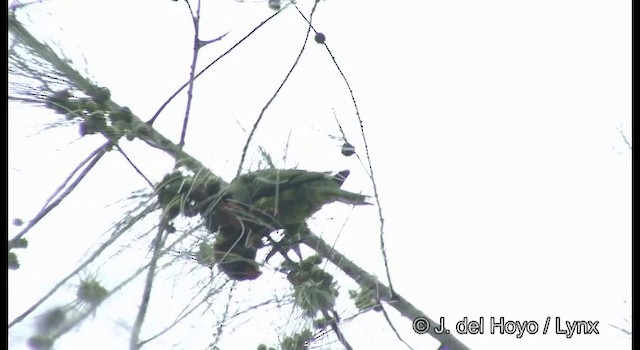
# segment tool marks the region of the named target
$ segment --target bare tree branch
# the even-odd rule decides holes
[[[129,219],[120,227],[116,227],[110,238],[106,241],[88,258],[75,269],[61,280],[47,293],[40,299],[24,312],[9,323],[9,328],[20,322],[25,318],[52,295],[70,279],[75,276],[99,256],[107,248],[124,234],[132,226],[141,218],[145,216],[153,210],[153,206],[148,206],[138,215]]]
[[[153,254],[149,264],[149,268],[142,296],[142,301],[139,307],[135,322],[132,331],[130,341],[130,350],[136,350],[140,349],[139,340],[141,330],[146,314],[146,312],[149,306],[153,284],[156,274],[157,263],[161,255],[162,248],[164,244],[164,235],[166,227],[166,222],[163,218],[158,230],[158,232],[154,240],[154,245]]]
[[[366,158],[369,170],[368,174],[372,183],[375,198],[378,210],[380,225],[380,243],[381,251],[389,285],[389,292],[391,297],[393,297],[394,291],[387,259],[384,236],[384,217],[382,213],[382,208],[376,183],[373,171],[372,163],[370,157],[368,145],[364,130],[364,126],[355,97],[354,93],[345,75],[337,62],[337,61],[326,42],[323,44],[344,81],[351,97],[359,124],[364,145]],[[312,25],[311,19],[307,19],[301,11],[296,7],[300,15],[309,23],[309,28],[314,30],[314,32],[318,33]]]
[[[632,148],[631,144],[630,142],[626,136],[621,128],[618,128],[618,130],[624,142],[631,151]]]
[[[197,74],[192,79],[196,79],[200,76],[207,70],[237,47],[254,33],[265,24],[273,18],[280,13],[280,10],[263,21],[254,28],[246,35],[230,48],[226,51],[204,68]],[[191,80],[182,85],[178,90],[167,99],[154,115],[151,119],[146,122],[149,125],[153,125],[153,124],[160,114],[168,105],[184,88],[188,86]]]
[[[381,289],[389,293],[379,296],[381,300],[398,310],[403,316],[412,320],[418,317],[423,317],[429,321],[433,327],[427,332],[442,343],[441,348],[447,348],[451,350],[467,350],[466,346],[450,334],[437,334],[433,330],[437,324],[400,295],[393,291],[391,285],[388,287],[381,283],[377,279],[360,268],[341,254],[334,250],[318,237],[311,232],[307,232],[303,239],[304,243],[326,258],[357,282],[360,286],[376,290]],[[144,123],[137,116],[132,116],[131,128],[136,136],[151,146],[168,154],[175,159],[177,165],[181,165],[197,173],[201,171],[220,183],[221,188],[228,186],[226,182],[206,169],[200,162],[187,153],[183,151],[181,146],[173,143],[152,127],[153,122],[170,101],[190,83],[185,83],[174,95],[170,97],[149,122]],[[88,91],[96,87],[70,66],[69,63],[59,57],[46,45],[34,39],[19,22],[10,16],[9,25],[10,32],[22,37],[24,45],[34,49],[41,59],[45,60],[74,86],[83,91]],[[279,11],[261,23],[230,49],[193,77],[195,79],[247,38],[269,20],[279,13]],[[44,298],[22,315],[10,323],[9,327],[25,317],[62,284],[59,284]],[[104,104],[112,110],[117,110],[121,107],[110,100]],[[64,282],[81,270],[81,266],[60,283]],[[85,266],[100,253],[100,249],[85,263]],[[347,83],[354,105],[356,105],[352,89]],[[362,121],[356,106],[356,111],[363,134]],[[374,190],[379,207],[378,193],[374,182]],[[373,179],[373,172],[369,161],[369,174]],[[381,233],[384,222],[380,211],[381,225]],[[132,342],[138,347],[137,336],[135,343],[132,336]],[[365,141],[365,148],[369,159],[368,148]],[[336,64],[340,73],[345,76]],[[381,245],[384,242],[381,234]],[[387,267],[387,277],[390,279]],[[331,57],[335,60],[330,52]]]
[[[433,331],[440,326],[437,322],[430,318],[397,293],[393,294],[394,298],[389,297],[391,294],[388,287],[377,280],[377,278],[371,275],[359,267],[343,255],[329,246],[320,238],[307,230],[306,234],[303,234],[302,242],[338,267],[363,288],[368,288],[372,290],[382,290],[390,293],[381,293],[380,300],[385,302],[389,305],[397,310],[403,316],[413,322],[416,318],[425,318],[431,326],[427,333],[442,343],[440,347],[445,346],[450,350],[468,350],[469,348],[462,343],[451,334],[441,334]]]
[[[189,85],[187,93],[187,97],[186,108],[183,123],[179,144],[180,147],[183,147],[185,143],[186,133],[193,97],[193,89],[195,78],[195,73],[198,56],[201,47],[199,38],[200,22],[201,0],[197,0],[195,14],[188,0],[186,3],[189,7],[192,17],[194,29],[194,43],[191,69],[190,67]]]
[[[241,174],[244,161],[245,160],[249,145],[252,138],[256,131],[259,124],[263,117],[265,112],[274,100],[285,84],[298,64],[301,57],[306,47],[311,29],[311,22],[309,22],[309,26],[307,30],[303,44],[293,64],[278,87],[274,93],[271,97],[263,107],[247,138],[245,145],[242,151],[241,157],[236,175],[237,177]],[[310,15],[310,19],[311,19],[317,7],[318,1],[316,1],[313,7]]]
[[[98,162],[106,152],[109,142],[95,150],[75,169],[71,173],[63,183],[47,201],[45,205],[12,240],[12,241],[16,241],[23,237],[26,233],[63,201],[76,188],[89,172]],[[80,168],[86,164],[90,159],[90,161],[74,181],[68,186],[64,192],[60,193],[69,180],[75,175]],[[59,194],[59,195],[54,201],[53,198]]]

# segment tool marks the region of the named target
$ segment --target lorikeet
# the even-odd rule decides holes
[[[246,204],[252,207],[272,214],[278,223],[284,228],[303,223],[323,206],[330,203],[338,201],[343,203],[355,205],[368,205],[367,196],[339,189],[349,174],[348,170],[342,171],[334,175],[327,172],[315,172],[296,169],[279,170],[275,169],[269,169],[252,172],[239,176],[231,182],[227,190],[233,199]]]
[[[367,196],[339,189],[350,173],[347,169],[333,175],[329,172],[315,172],[296,169],[269,169],[251,172],[240,176],[233,180],[224,192],[228,201],[222,207],[230,219],[226,221],[238,231],[242,225],[244,230],[252,226],[254,231],[264,236],[277,229],[284,229],[287,234],[279,244],[267,256],[267,260],[277,251],[283,252],[288,247],[294,249],[301,259],[301,255],[296,243],[299,231],[305,224],[306,220],[325,205],[336,201],[353,205],[368,205]],[[260,225],[264,229],[257,229]]]

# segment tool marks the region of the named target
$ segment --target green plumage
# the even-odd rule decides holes
[[[264,246],[263,240],[272,246],[272,251],[266,255],[265,262],[278,251],[286,257],[286,252],[292,248],[302,260],[298,246],[306,220],[325,205],[336,201],[353,205],[368,205],[367,196],[340,189],[349,173],[348,169],[335,174],[294,169],[281,170],[270,169],[252,172],[239,176],[232,181],[229,186],[220,192],[219,203],[214,214],[204,217],[209,231],[217,233],[213,247],[201,248],[199,261],[217,265],[229,277],[236,280],[251,280],[260,276],[259,266],[255,261],[257,250]],[[276,242],[270,236],[270,232],[284,228],[285,236]]]
[[[269,213],[284,227],[305,222],[311,216],[325,205],[336,201],[354,205],[368,205],[367,196],[343,190],[340,188],[349,173],[348,171],[343,171],[335,175],[327,172],[315,172],[296,169],[279,170],[275,169],[269,169],[252,172],[242,175],[232,181],[228,190],[234,200],[247,204],[256,209]]]

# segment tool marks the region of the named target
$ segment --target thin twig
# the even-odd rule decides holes
[[[43,209],[62,191],[71,180],[77,172],[81,169],[88,163],[96,157],[101,156],[105,153],[109,146],[110,142],[107,142],[93,151],[82,161],[76,166],[58,188],[54,192],[45,202]]]
[[[164,238],[163,238],[167,224],[163,218],[161,223],[159,226],[157,234],[154,241],[154,248],[143,292],[141,305],[139,306],[138,311],[131,334],[130,343],[130,350],[137,350],[140,348],[139,341],[139,337],[149,304],[153,283],[156,274],[157,260],[161,257],[161,253],[164,242]]]
[[[367,140],[365,135],[363,122],[359,112],[359,109],[352,89],[345,75],[342,71],[334,56],[326,43],[324,45],[333,62],[343,79],[349,91],[354,107],[359,124],[364,145],[366,157],[369,169],[369,176],[371,180],[378,211],[380,224],[380,245],[389,287],[388,289],[392,300],[395,293],[393,288],[385,245],[384,234],[384,217],[382,213],[382,208],[371,162]],[[309,24],[310,28],[312,28],[311,20],[306,18],[302,12],[298,10],[300,14]],[[314,27],[313,30],[317,33]]]
[[[379,216],[380,226],[380,245],[389,287],[390,296],[393,298],[394,292],[386,250],[384,236],[384,216],[383,216],[381,203],[375,179],[371,160],[367,141],[365,135],[363,122],[358,109],[356,100],[352,89],[346,77],[340,68],[334,56],[331,52],[328,46],[324,44],[336,67],[343,78],[348,89],[354,106],[356,115],[359,122],[361,132],[367,161],[369,168],[369,175],[371,180]]]
[[[42,219],[62,202],[79,184],[89,172],[97,163],[107,151],[110,141],[94,151],[77,167],[71,173],[63,183],[47,201],[45,205],[27,225],[14,237],[11,239],[16,241],[22,237]],[[88,161],[89,163],[72,183],[68,186],[64,192],[60,193],[63,188],[81,167],[87,163]],[[59,195],[54,201],[52,199],[59,194]]]
[[[185,307],[178,316],[171,324],[161,331],[145,340],[139,342],[139,347],[141,347],[145,344],[156,339],[172,329],[176,325],[191,314],[207,301],[208,301],[210,297],[218,293],[219,293],[220,289],[216,289],[206,294],[196,305],[189,309]],[[200,291],[198,291],[194,297],[200,294],[204,289],[209,288],[206,284]]]
[[[413,349],[400,335],[397,329],[393,324],[387,312],[379,301],[378,299],[379,306],[382,312],[385,319],[398,339],[403,343],[405,344],[407,348],[413,350]]]
[[[376,278],[359,267],[343,255],[329,246],[321,239],[306,229],[303,235],[302,242],[309,247],[313,249],[322,257],[330,261],[339,268],[359,285],[363,289],[377,290],[379,288],[385,291],[389,292],[389,288],[380,282]],[[442,343],[443,346],[447,346],[449,350],[469,350],[469,348],[457,339],[453,334],[446,332],[441,333],[434,331],[439,328],[439,323],[427,316],[399,294],[393,293],[394,298],[391,298],[391,292],[387,295],[381,294],[380,299],[397,310],[404,317],[412,321],[418,318],[424,318],[431,326],[427,332],[431,336]]]
[[[20,315],[10,322],[8,327],[10,328],[14,325],[20,322],[43,303],[70,279],[77,274],[92,262],[107,248],[114,242],[141,218],[147,215],[151,211],[154,206],[149,206],[137,216],[131,219],[122,227],[116,230],[107,241],[100,246],[95,252],[75,269],[61,280],[47,293],[40,299]]]
[[[84,309],[69,322],[65,323],[64,327],[60,328],[54,334],[50,334],[51,338],[56,339],[68,332],[85,319],[96,311],[100,304],[96,303],[89,306],[91,307]],[[108,292],[102,301],[102,303],[107,299],[112,296],[125,286],[136,278],[144,271],[149,267],[149,262],[147,264],[141,267],[134,272],[127,278],[121,282]],[[165,267],[170,266],[174,263],[175,259],[163,265],[160,269],[164,269]]]
[[[334,315],[330,316],[328,311],[322,310],[323,318],[328,321],[331,328],[333,330],[341,344],[343,345],[346,350],[353,350],[352,346],[349,343],[346,339],[344,335],[341,331],[338,325],[338,316],[334,309],[330,311]]]
[[[344,132],[340,122],[339,121],[336,113],[334,108],[333,112],[334,118],[335,119],[338,126],[340,132],[345,143],[347,140],[345,132]]]
[[[293,64],[281,83],[274,93],[271,97],[263,107],[250,132],[245,143],[242,153],[236,176],[240,175],[242,171],[242,167],[247,153],[250,142],[253,136],[257,129],[258,125],[262,119],[267,109],[274,100],[286,82],[287,82],[293,71],[296,67],[306,47],[311,29],[311,24],[309,24],[302,47],[297,56]],[[311,19],[317,7],[318,1],[316,1],[311,11],[310,18]],[[297,7],[293,2],[292,4],[297,8]]]
[[[199,52],[201,47],[199,37],[200,21],[201,1],[197,0],[197,7],[194,14],[188,1],[187,2],[192,15],[194,30],[194,42],[192,62],[189,75],[189,86],[187,92],[187,97],[186,108],[182,128],[180,139],[179,144],[178,142],[179,147],[183,147],[185,143],[186,134],[191,108],[193,97],[193,91],[196,67]]]
[[[199,40],[199,42],[198,43],[201,48],[212,43],[219,41],[226,36],[229,32],[226,33],[221,35],[213,39],[207,40]]]
[[[632,148],[631,144],[630,142],[626,136],[621,128],[618,129],[618,130],[620,134],[621,135],[624,142],[631,151]]]
[[[281,12],[282,11],[278,11],[263,21],[254,28],[246,35],[230,48],[209,64],[205,67],[197,74],[193,78],[194,81],[196,79],[212,66],[238,46],[265,24]],[[191,80],[184,84],[165,101],[151,119],[146,122],[149,125],[153,125],[153,124],[160,114],[168,105],[184,88],[188,86]]]
[[[216,330],[216,336],[214,340],[210,345],[209,348],[213,349],[217,349],[217,345],[221,338],[223,332],[223,328],[228,319],[229,309],[231,304],[231,300],[233,296],[233,292],[237,284],[237,281],[233,281],[229,291],[228,299],[224,310],[222,320],[219,321],[218,326]]]
[[[131,160],[124,151],[118,144],[115,144],[115,145],[117,149],[123,156],[131,166],[145,181],[151,188],[154,188],[154,185]]]

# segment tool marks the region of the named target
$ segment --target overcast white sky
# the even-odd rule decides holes
[[[618,130],[631,139],[631,1],[450,1],[386,2],[325,0],[320,3],[314,18],[314,28],[326,34],[327,42],[354,91],[363,121],[385,217],[388,258],[395,289],[432,318],[444,317],[449,328],[466,316],[473,319],[505,316],[506,320],[537,321],[542,329],[546,316],[599,322],[600,335],[523,335],[485,335],[458,335],[471,349],[630,349],[630,340],[607,324],[626,326],[622,319],[631,317],[631,153]],[[191,59],[192,29],[186,6],[168,0],[110,1],[53,0],[32,10],[35,29],[45,36],[59,39],[73,59],[82,52],[96,81],[112,90],[112,99],[146,120],[186,80]],[[233,179],[248,130],[292,64],[304,40],[305,23],[293,8],[289,8],[196,81],[192,117],[185,149],[227,180]],[[352,169],[344,188],[372,194],[364,169],[355,157],[345,158],[329,134],[339,136],[334,110],[350,141],[363,156],[363,144],[349,93],[323,46],[310,42],[297,70],[268,111],[254,141],[248,165],[258,165],[257,145],[265,146],[281,166],[318,170]],[[21,313],[73,267],[122,211],[117,205],[103,208],[145,185],[116,153],[107,159],[68,202],[29,234],[30,247],[19,255],[24,267],[9,276],[9,320]],[[10,217],[31,218],[77,162],[103,141],[97,137],[78,140],[77,127],[53,129],[36,135],[38,125],[56,120],[50,116],[10,105],[9,132]],[[326,207],[312,225],[331,243],[346,220],[335,246],[362,267],[386,280],[379,248],[377,208],[350,208],[340,204]],[[229,32],[226,38],[201,50],[199,67],[203,67],[272,13],[265,1],[244,2],[204,0],[201,38],[207,40]],[[124,306],[115,302],[105,305],[104,322],[94,322],[69,335],[59,349],[81,348],[88,338],[95,350],[126,345],[128,332],[116,323],[132,324],[139,292]],[[346,335],[355,348],[403,349],[380,315],[366,315],[345,325]],[[132,159],[155,182],[172,167],[171,160],[137,142],[125,144]],[[155,126],[169,137],[177,141],[186,99],[184,93],[167,108]],[[410,322],[392,313],[398,329],[414,349],[435,349],[438,345],[427,336],[413,335]],[[223,349],[252,349],[262,340],[257,331],[236,328]],[[239,293],[258,294],[287,285],[271,266],[263,276]],[[194,287],[178,280],[178,272],[164,281],[171,287],[156,295],[165,307]],[[179,335],[202,347],[212,332],[208,324],[201,329],[182,329]],[[12,348],[21,349],[25,328],[12,333]],[[106,265],[96,275],[117,276],[123,267]],[[307,15],[313,2],[299,2]],[[155,346],[170,347],[173,340],[162,341]],[[18,230],[10,226],[9,238]]]

